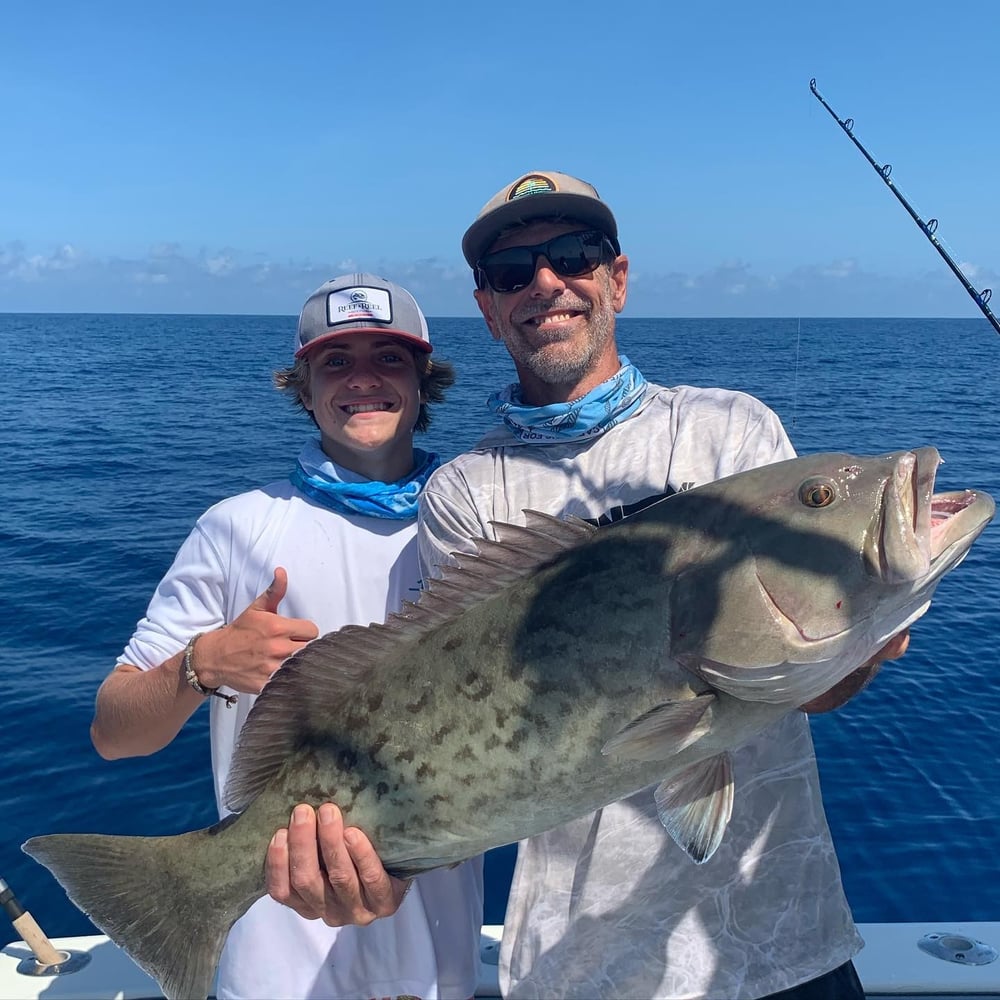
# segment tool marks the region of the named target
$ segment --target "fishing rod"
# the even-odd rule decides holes
[[[938,220],[932,218],[925,223],[890,179],[892,167],[887,163],[880,166],[853,133],[854,119],[841,119],[818,91],[815,77],[810,82],[810,90],[826,109],[861,152],[903,206],[944,260],[998,334],[1000,334],[1000,322],[988,306],[992,292],[988,287],[980,291],[975,288],[935,235],[938,225]]]
[[[56,950],[29,912],[25,910],[5,880],[0,877],[0,906],[6,914],[23,941],[29,946],[34,954],[34,961],[39,968],[52,969],[59,966],[67,960],[68,955]]]

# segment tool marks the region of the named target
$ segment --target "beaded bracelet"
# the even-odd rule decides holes
[[[226,703],[227,708],[231,707],[238,702],[238,695],[226,695],[217,688],[208,688],[199,681],[193,665],[193,655],[195,643],[204,633],[199,632],[192,636],[185,647],[183,662],[185,678],[190,686],[203,696],[215,696],[223,699]]]

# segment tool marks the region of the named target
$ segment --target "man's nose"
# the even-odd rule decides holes
[[[565,279],[556,272],[548,258],[543,254],[538,257],[531,287],[533,293],[543,297],[549,297],[565,289]]]

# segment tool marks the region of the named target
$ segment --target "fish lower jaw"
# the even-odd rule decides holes
[[[974,490],[965,490],[935,495],[931,498],[930,527],[930,543],[931,559],[935,562],[946,554],[947,550],[957,545],[968,546],[992,518],[995,512],[995,505],[989,496]]]

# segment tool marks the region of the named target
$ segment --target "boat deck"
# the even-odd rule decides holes
[[[867,945],[855,961],[868,997],[898,1000],[981,1000],[988,997],[1000,998],[1000,960],[978,965],[964,963],[974,955],[975,945],[984,944],[1000,951],[1000,922],[994,923],[926,924],[862,924],[858,926]],[[57,950],[90,956],[81,969],[64,975],[25,975],[21,970],[34,966],[32,951],[21,941],[12,942],[0,950],[0,1000],[158,1000],[163,997],[156,984],[106,937],[96,936],[51,939]],[[497,959],[501,926],[493,925],[483,927],[480,981],[475,994],[479,999],[498,998]],[[971,947],[957,953],[958,961],[935,957],[920,948],[918,943],[928,935],[943,936],[951,947],[967,942]]]

